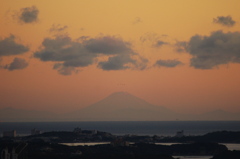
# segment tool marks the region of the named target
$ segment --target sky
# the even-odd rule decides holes
[[[0,108],[10,107],[19,109],[40,110],[62,113],[77,110],[97,102],[115,92],[124,91],[143,99],[152,104],[166,107],[175,111],[195,114],[219,109],[231,112],[240,112],[240,34],[240,0],[234,0],[154,0],[76,0],[60,1],[4,0],[0,0]]]

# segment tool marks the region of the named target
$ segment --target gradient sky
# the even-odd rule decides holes
[[[198,113],[219,109],[232,112],[240,112],[240,4],[240,0],[130,0],[76,0],[60,1],[0,0],[0,108],[10,107],[22,109],[43,110],[58,112],[72,111],[92,104],[104,98],[114,92],[125,91],[156,105],[163,106],[179,112]]]

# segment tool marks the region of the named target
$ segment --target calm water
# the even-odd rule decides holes
[[[31,129],[35,128],[40,130],[44,132],[51,131],[72,131],[74,128],[79,127],[86,130],[96,130],[108,132],[118,135],[130,134],[143,135],[152,135],[173,136],[176,132],[180,130],[184,130],[184,135],[202,135],[210,132],[226,130],[229,131],[240,131],[240,121],[138,121],[134,122],[134,121],[128,122],[0,122],[0,135],[3,131],[16,130],[18,135],[26,135],[30,134]]]

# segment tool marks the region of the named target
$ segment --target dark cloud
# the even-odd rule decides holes
[[[153,45],[156,47],[162,47],[160,46],[165,45],[169,43],[159,40]]]
[[[126,64],[135,64],[136,62],[136,61],[132,59],[129,55],[116,55],[118,56],[110,57],[109,57],[108,61],[103,62],[99,62],[98,67],[102,68],[104,70],[122,70],[130,68],[131,67]]]
[[[114,54],[129,53],[133,52],[130,47],[131,47],[130,43],[126,42],[119,38],[112,36],[106,36],[97,38],[93,39],[90,39],[84,42],[86,48],[90,51],[94,53],[100,53],[108,55]]]
[[[233,20],[231,16],[218,16],[218,17],[213,19],[213,22],[216,23],[221,24],[221,25],[230,27],[234,26],[236,22]]]
[[[61,32],[67,29],[69,27],[66,25],[62,26],[61,24],[53,24],[49,30],[51,32]]]
[[[35,6],[30,7],[22,8],[18,16],[18,17],[20,21],[20,22],[27,23],[31,23],[36,22],[38,21],[38,17],[39,11]]]
[[[155,66],[162,67],[175,67],[179,65],[180,65],[184,64],[180,61],[175,59],[173,60],[160,60],[156,61]]]
[[[148,61],[148,60],[138,55],[132,55],[132,56],[129,54],[125,54],[121,55],[117,55],[112,57],[109,57],[107,61],[100,62],[98,63],[98,67],[104,70],[108,70],[106,71],[113,70],[118,70],[133,69],[142,70],[146,69]]]
[[[28,63],[24,60],[26,59],[18,58],[14,58],[13,62],[8,65],[7,64],[4,68],[9,70],[10,71],[22,69],[26,68],[28,65]]]
[[[63,36],[59,36],[53,39],[47,38],[42,42],[43,48],[39,51],[34,53],[34,57],[38,58],[43,61],[62,61],[64,66],[83,67],[87,66],[93,63],[93,60],[97,55],[89,51],[80,43],[74,41],[69,37]]]
[[[217,31],[212,33],[208,36],[203,36],[197,35],[193,36],[188,43],[186,49],[186,51],[190,53],[193,57],[191,60],[191,66],[192,66],[198,69],[211,69],[217,66],[222,64],[233,63],[240,63],[240,32],[231,32],[225,33],[221,31]]]
[[[131,44],[122,40],[122,39],[110,36],[105,36],[97,38],[78,38],[78,40],[74,41],[68,36],[58,36],[54,38],[45,38],[42,44],[42,48],[38,51],[34,53],[34,57],[38,58],[42,61],[50,61],[57,62],[52,69],[56,69],[61,74],[65,75],[69,75],[76,71],[74,70],[79,67],[83,67],[88,66],[94,63],[99,56],[104,56],[108,57],[108,61],[103,61],[98,63],[98,67],[105,70],[120,70],[124,69],[133,68],[144,69],[147,62],[130,48]]]
[[[0,56],[6,56],[15,55],[22,54],[30,50],[29,49],[29,48],[21,44],[16,43],[15,38],[15,36],[13,35],[10,36],[4,39],[0,39]]]

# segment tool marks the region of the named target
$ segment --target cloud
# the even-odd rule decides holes
[[[21,21],[19,22],[28,23],[33,23],[38,21],[38,17],[39,11],[35,6],[30,7],[22,8],[18,14],[18,19]]]
[[[161,47],[163,45],[169,44],[169,43],[159,40],[153,45],[156,47]]]
[[[98,67],[102,68],[104,70],[122,70],[130,68],[130,67],[125,64],[132,63],[134,64],[136,61],[132,59],[129,55],[116,55],[118,56],[109,57],[108,61],[100,62],[98,63]]]
[[[43,47],[40,51],[34,53],[34,57],[38,58],[42,61],[58,61],[58,62],[62,61],[64,66],[83,67],[87,66],[93,63],[93,59],[97,56],[96,54],[92,53],[88,50],[80,43],[73,41],[70,37],[64,36],[58,36],[53,39],[47,38],[46,37],[42,43]]]
[[[174,67],[184,64],[180,61],[175,59],[173,60],[160,60],[156,61],[155,66],[162,67]]]
[[[77,68],[71,67],[67,67],[60,63],[56,63],[53,68],[54,69],[56,69],[57,70],[59,74],[67,76],[68,75],[72,75],[73,71],[75,73],[79,72],[75,69]]]
[[[58,32],[56,33],[61,32],[67,29],[69,27],[66,25],[62,26],[61,24],[53,24],[49,30],[51,32]]]
[[[137,56],[134,56],[134,58],[136,62],[134,64],[135,69],[139,70],[143,70],[146,69],[148,64],[149,60],[139,55],[135,55]]]
[[[145,42],[150,41],[151,42],[155,42],[161,37],[156,33],[148,32],[146,33],[140,37],[140,41],[144,43]]]
[[[85,67],[93,64],[99,56],[105,56],[109,60],[105,61],[98,62],[98,68],[105,70],[118,70],[134,68],[142,69],[145,67],[144,62],[147,62],[141,59],[141,57],[130,48],[131,44],[122,40],[122,39],[112,36],[106,36],[95,38],[78,38],[78,40],[74,41],[68,36],[57,36],[54,38],[45,38],[42,43],[42,46],[40,50],[34,53],[34,57],[38,58],[42,61],[49,61],[56,62],[53,68],[54,69],[58,70],[59,73],[65,75],[69,75],[76,71],[74,70],[77,68]]]
[[[16,43],[15,38],[15,36],[14,35],[10,35],[10,36],[4,39],[0,39],[0,56],[8,56],[22,54],[30,50],[29,49],[29,48],[21,44]]]
[[[233,20],[231,16],[218,16],[218,17],[213,19],[213,22],[219,24],[223,25],[224,26],[230,27],[234,26],[236,22]]]
[[[176,51],[178,52],[182,52],[186,51],[188,43],[187,41],[177,41],[175,44]]]
[[[99,53],[109,55],[119,54],[124,53],[131,53],[133,52],[131,48],[131,44],[122,40],[122,39],[112,36],[103,36],[105,37],[94,38],[87,40],[84,43],[85,47],[90,51],[94,53]]]
[[[151,43],[152,47],[162,47],[160,46],[165,45],[169,44],[168,42],[161,40],[160,39],[168,37],[169,36],[165,34],[159,35],[156,33],[155,33],[150,32],[146,33],[140,37],[140,40],[142,43],[149,42]]]
[[[132,24],[134,24],[134,25],[142,22],[141,18],[140,17],[136,17],[133,21]]]
[[[10,71],[22,69],[26,68],[28,65],[28,63],[24,60],[26,59],[18,58],[14,58],[13,62],[8,65],[5,66],[4,69],[8,69]]]
[[[189,53],[193,56],[191,60],[191,66],[198,69],[211,69],[217,66],[222,64],[233,63],[240,63],[240,32],[229,32],[225,33],[221,31],[217,31],[212,33],[208,36],[204,36],[196,35],[192,37],[191,38],[187,45],[186,50]]]
[[[100,62],[98,63],[98,67],[104,70],[110,71],[111,70],[118,70],[133,69],[144,70],[147,66],[147,64],[148,60],[138,55],[130,56],[132,55],[126,54],[122,54],[124,55],[119,55],[111,57],[109,57],[107,61]],[[137,57],[134,57],[135,56]]]

